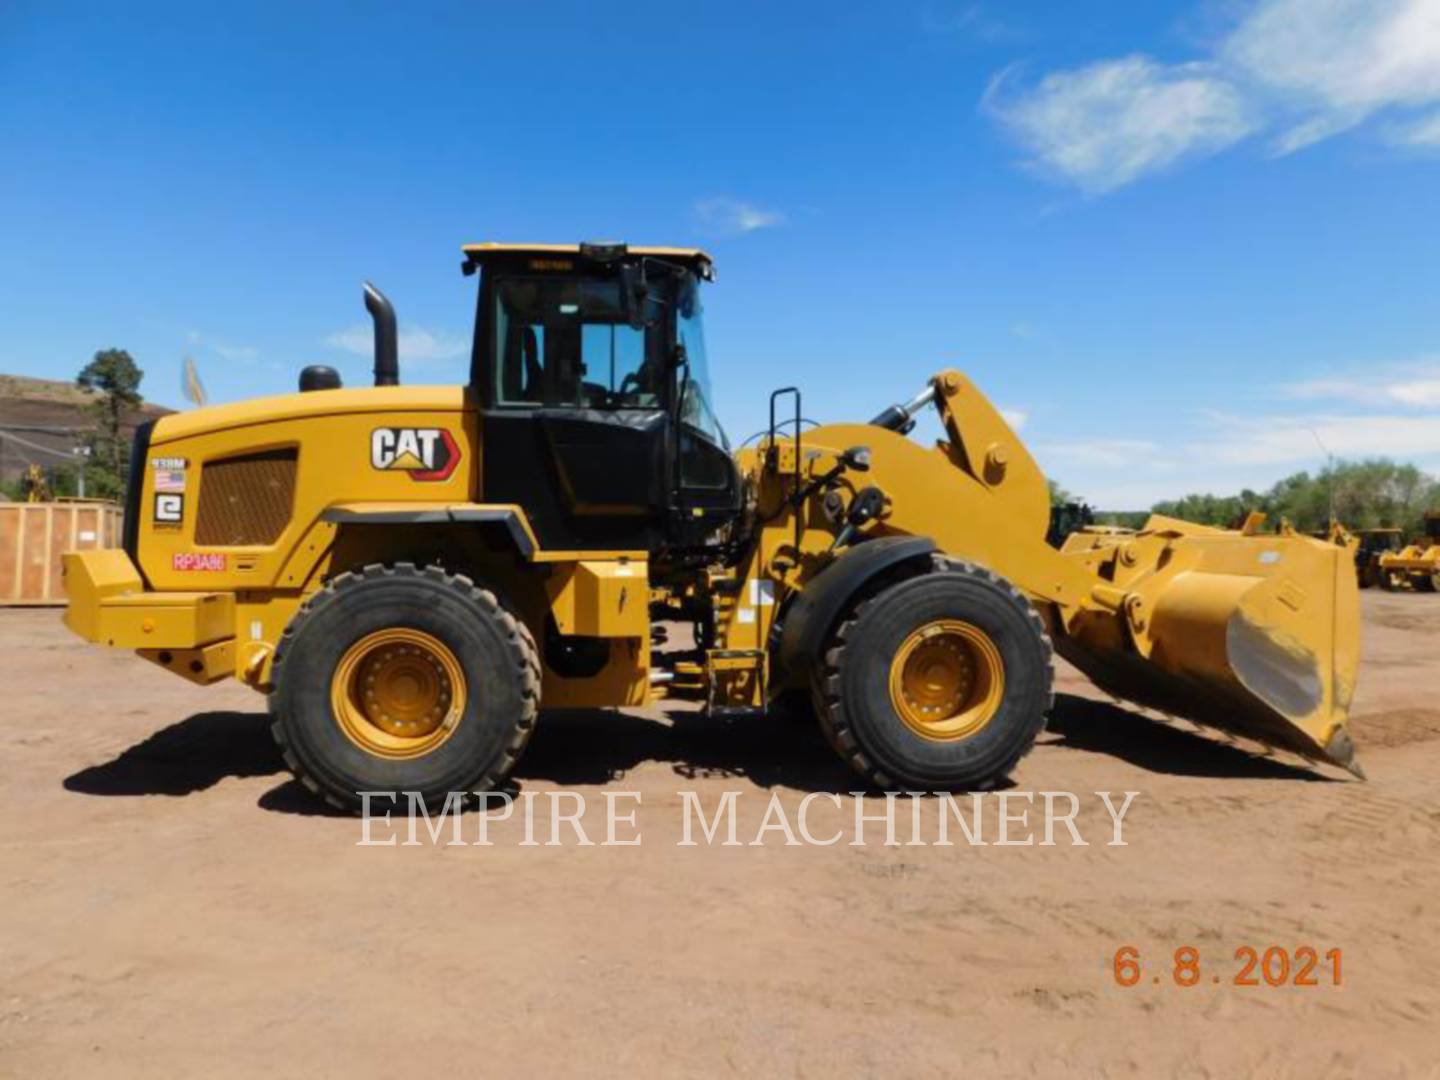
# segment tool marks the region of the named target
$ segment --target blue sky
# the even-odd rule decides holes
[[[1440,0],[1264,0],[1153,2],[584,3],[113,5],[8,0],[0,9],[0,371],[70,378],[98,347],[127,347],[145,368],[148,397],[178,406],[182,356],[193,355],[214,401],[288,391],[304,363],[333,362],[352,385],[365,383],[370,361],[359,282],[373,278],[397,304],[406,382],[463,379],[475,284],[458,273],[460,243],[480,239],[702,244],[716,255],[720,277],[706,304],[719,417],[737,440],[761,425],[770,388],[796,381],[815,419],[860,419],[913,392],[940,366],[961,366],[1011,415],[1051,476],[1106,508],[1134,508],[1193,489],[1229,491],[1323,463],[1316,437],[1337,455],[1390,454],[1440,470]]]

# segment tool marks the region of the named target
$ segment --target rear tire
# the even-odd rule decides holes
[[[1433,593],[1437,591],[1437,578],[1440,574],[1420,573],[1412,576],[1411,580],[1414,587],[1417,591],[1429,593]]]
[[[979,565],[938,560],[936,572],[900,582],[867,599],[840,621],[818,670],[815,698],[822,729],[841,757],[878,789],[971,790],[991,786],[1004,779],[1032,746],[1053,703],[1053,649],[1038,614],[1009,582]]]
[[[296,778],[335,807],[354,811],[361,807],[360,791],[418,792],[428,806],[440,806],[450,792],[488,791],[508,776],[531,737],[538,709],[540,678],[538,653],[527,627],[494,596],[465,577],[403,563],[339,575],[302,606],[277,645],[269,702],[274,736]]]

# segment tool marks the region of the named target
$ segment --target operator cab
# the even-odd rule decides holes
[[[486,502],[522,505],[543,547],[558,550],[655,550],[699,547],[740,511],[740,477],[713,410],[702,324],[701,285],[714,278],[711,260],[695,249],[631,248],[624,245],[516,245],[485,243],[465,247],[465,273],[481,272],[472,361],[472,382],[478,396],[481,428],[481,496]]]

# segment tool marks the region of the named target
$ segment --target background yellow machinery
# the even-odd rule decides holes
[[[1385,550],[1376,556],[1376,583],[1392,590],[1408,586],[1422,592],[1440,592],[1440,512],[1431,511],[1424,515],[1424,535],[1414,542],[1394,550]],[[1397,540],[1400,530],[1394,530]]]

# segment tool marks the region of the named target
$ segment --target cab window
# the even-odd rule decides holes
[[[649,329],[637,330],[629,325],[621,309],[618,281],[602,279],[505,278],[495,284],[492,315],[495,401],[500,405],[537,406],[543,405],[606,409],[657,409],[662,403],[665,345],[659,319]]]

